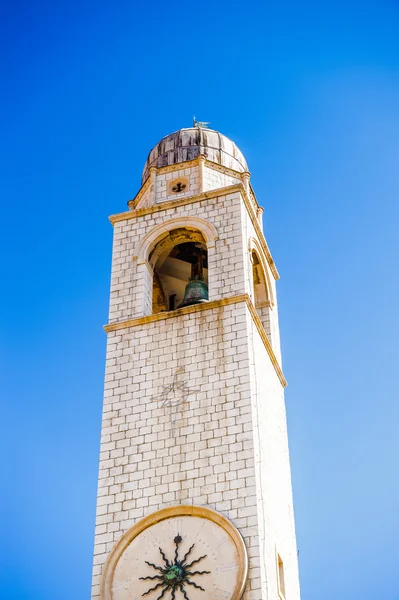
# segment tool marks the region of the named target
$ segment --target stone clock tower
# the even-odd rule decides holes
[[[234,143],[218,132],[196,126],[166,136],[151,150],[143,171],[142,186],[126,211],[110,217],[114,232],[109,320],[105,328],[108,336],[93,574],[93,600],[240,600],[299,600],[300,595],[284,400],[285,379],[282,372],[275,282],[279,275],[262,231],[262,212],[250,184],[250,176],[245,159]]]

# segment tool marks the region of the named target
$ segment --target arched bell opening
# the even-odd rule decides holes
[[[256,252],[253,249],[251,253],[252,270],[253,292],[253,303],[268,337],[270,342],[271,337],[270,318],[270,309],[271,309],[266,278],[262,265]]]
[[[153,314],[208,301],[208,254],[205,240],[201,233],[197,231],[180,228],[171,231],[157,243],[150,255],[149,260],[154,272],[153,281],[153,295],[152,310]]]
[[[255,251],[252,251],[252,264],[253,282],[253,286],[254,302],[255,308],[259,308],[269,304],[268,300],[268,296],[265,275],[261,264]]]

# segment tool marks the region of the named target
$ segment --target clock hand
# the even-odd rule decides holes
[[[163,569],[160,567],[158,567],[154,564],[147,561],[145,561],[146,563],[147,564],[157,570],[161,572],[163,572]]]
[[[147,595],[151,592],[154,591],[160,587],[164,586],[165,585],[163,581],[162,581],[152,588],[148,590],[148,591],[141,595],[143,596]]]
[[[182,538],[179,534],[174,538],[175,546],[176,544],[175,555],[175,565],[178,561],[178,547],[182,540]]]
[[[190,600],[185,591],[182,585],[180,585],[179,588],[183,595],[185,600]]]
[[[161,548],[159,548],[159,550],[164,561],[166,565],[167,568],[168,566],[169,568],[170,564]]]
[[[187,552],[184,556],[181,562],[182,566],[183,566],[187,558],[191,552],[195,545],[194,543],[189,549]]]
[[[168,588],[166,586],[160,595],[157,599],[157,600],[161,600],[161,599],[164,595]]]
[[[205,555],[191,562],[190,564],[186,565],[185,564],[185,569],[188,569],[193,565],[198,562],[207,557],[207,555]]]
[[[148,561],[144,562],[161,573],[161,575],[147,576],[138,578],[141,580],[146,580],[159,581],[156,585],[141,595],[145,596],[162,587],[162,591],[156,600],[161,600],[167,590],[171,590],[171,595],[170,600],[176,600],[176,591],[182,591],[185,600],[190,600],[184,588],[185,584],[190,585],[202,591],[206,591],[203,587],[189,580],[190,576],[210,574],[210,571],[189,571],[190,567],[206,558],[206,554],[192,561],[187,565],[184,564],[195,545],[191,546],[184,556],[182,560],[179,560],[179,546],[183,540],[179,533],[174,538],[175,547],[174,560],[169,562],[164,552],[159,546],[159,551],[165,563],[165,567],[159,567]]]
[[[188,580],[185,581],[186,584],[194,586],[194,587],[203,591],[204,591],[206,590],[202,587],[198,585],[194,582],[192,582]]]

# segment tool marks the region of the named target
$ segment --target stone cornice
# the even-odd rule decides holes
[[[227,167],[206,159],[205,162],[205,166],[211,169],[222,173],[228,175],[230,175],[237,178],[238,179],[242,180],[243,173]]]
[[[264,236],[260,226],[251,201],[242,183],[232,185],[208,191],[197,195],[163,202],[150,207],[120,213],[112,215],[108,218],[113,225],[118,222],[136,218],[146,215],[156,213],[165,210],[179,207],[213,198],[238,192],[241,194],[255,230],[259,239],[259,241],[264,251],[269,265],[275,279],[279,279],[279,274]]]
[[[280,278],[279,273],[275,264],[269,248],[260,225],[256,214],[253,208],[253,205],[243,185],[241,191],[244,201],[252,222],[252,224],[258,237],[261,246],[265,254],[271,271],[275,280],[277,280]]]
[[[186,205],[227,194],[228,193],[241,192],[243,189],[242,183],[232,185],[214,190],[210,190],[197,195],[181,198],[171,200],[167,200],[149,207],[119,213],[109,216],[109,219],[113,226],[117,222],[137,218],[149,214],[160,212],[168,209]]]
[[[275,355],[266,333],[261,321],[253,304],[249,296],[246,293],[246,303],[248,307],[250,313],[265,347],[275,370],[278,377],[283,387],[287,387],[287,383],[280,365]]]
[[[233,304],[245,301],[247,294],[243,294],[235,296],[189,306],[171,311],[167,311],[117,322],[105,325],[104,328],[106,332],[114,331],[152,322],[163,320],[190,313],[199,312],[217,307]]]
[[[151,181],[151,176],[149,176],[146,180],[133,200],[129,200],[128,203],[129,208],[132,210],[132,206],[134,210],[134,208],[140,201],[143,196],[148,189],[149,189]]]
[[[264,328],[248,294],[242,294],[234,296],[186,307],[172,311],[168,311],[141,317],[139,317],[105,325],[104,328],[107,333],[121,330],[167,319],[179,317],[183,315],[195,313],[220,307],[245,302],[271,361],[277,375],[283,387],[287,386],[287,383],[279,363],[275,355]]]
[[[235,177],[241,181],[243,173],[234,170],[209,160],[204,154],[200,154],[198,157],[192,160],[165,166],[163,167],[157,167],[153,166],[149,169],[153,169],[157,175],[166,173],[175,172],[179,170],[195,167],[202,161],[205,166],[219,172]],[[146,190],[149,188],[151,180],[151,173],[149,175],[138,192],[135,197],[127,202],[130,210],[135,210]],[[254,198],[256,202],[255,195]]]

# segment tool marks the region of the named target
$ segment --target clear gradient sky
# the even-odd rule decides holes
[[[1,499],[3,569],[0,596],[6,600],[89,600],[105,350],[104,324],[107,319],[112,229],[106,217],[122,210],[139,189],[141,171],[149,149],[164,135],[191,124],[193,114],[234,140],[247,157],[257,198],[265,209],[265,233],[281,276],[278,286],[284,367],[289,384],[286,395],[302,594],[302,600],[399,600],[398,342],[398,314],[399,4],[392,0],[300,1],[136,2],[3,0],[0,8],[1,36],[1,176],[3,272],[1,365],[3,381]]]

